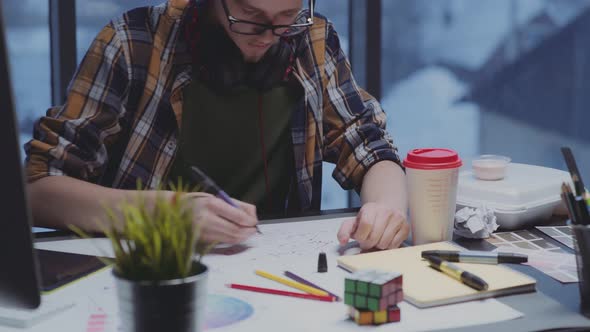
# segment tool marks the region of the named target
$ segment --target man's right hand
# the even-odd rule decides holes
[[[207,243],[212,243],[217,242],[233,244],[241,243],[257,232],[255,227],[258,223],[255,206],[250,204],[235,200],[234,201],[240,208],[235,208],[226,202],[212,195],[203,193],[190,193],[189,196],[194,203],[192,206],[194,215],[194,221],[200,225],[201,229],[201,240]]]

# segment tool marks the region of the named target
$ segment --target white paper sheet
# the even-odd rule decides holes
[[[563,283],[579,282],[577,270],[576,259],[574,254],[566,253],[568,254],[546,251],[532,250],[514,247],[508,248],[504,247],[500,249],[505,252],[509,252],[527,255],[528,257],[528,262],[524,265],[529,265]]]
[[[495,246],[497,251],[518,253],[528,255],[529,259],[527,264],[563,283],[567,283],[578,282],[577,268],[574,254],[566,251],[557,245],[528,230],[519,230],[521,231],[495,233],[489,238],[485,240]]]
[[[279,275],[288,270],[303,277],[319,286],[339,295],[343,293],[344,281],[347,272],[337,267],[336,259],[339,248],[336,236],[339,225],[346,218],[268,225],[261,225],[262,235],[257,235],[242,246],[226,248],[218,248],[204,259],[210,270],[208,283],[209,293],[234,297],[246,302],[254,308],[254,313],[246,320],[210,331],[299,331],[306,330],[329,331],[356,331],[363,329],[347,318],[346,307],[342,302],[331,303],[250,292],[227,288],[227,283],[238,283],[294,291],[287,287],[255,275],[253,270],[260,269]],[[366,327],[372,330],[423,331],[490,323],[522,317],[521,313],[493,299],[488,299],[426,309],[418,309],[406,303],[400,303],[402,322]],[[34,327],[31,331],[85,331],[93,316],[102,314],[106,315],[103,331],[116,331],[117,319],[117,304],[113,278],[110,271],[103,271],[64,289],[59,294],[76,300],[77,305],[63,314]],[[47,249],[74,251],[78,248],[85,253],[94,253],[88,239],[73,241],[45,242],[37,246]],[[329,269],[327,273],[316,273],[318,254],[322,251],[327,253]],[[104,248],[109,246],[105,240],[93,241]],[[356,253],[359,249],[352,246],[346,253]]]

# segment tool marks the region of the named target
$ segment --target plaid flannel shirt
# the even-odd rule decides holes
[[[156,188],[166,177],[178,149],[178,133],[182,119],[182,91],[191,81],[192,64],[186,41],[181,38],[185,13],[181,10],[163,4],[158,6],[134,9],[111,21],[95,38],[70,84],[65,105],[48,109],[47,114],[36,122],[33,139],[25,145],[27,176],[29,183],[46,176],[65,175],[113,188],[135,189],[138,178],[148,188]],[[304,96],[297,104],[293,114],[291,127],[294,152],[296,193],[300,210],[320,210],[322,174],[322,160],[337,164],[333,176],[344,189],[360,189],[364,175],[370,166],[381,160],[391,160],[400,164],[397,151],[385,127],[386,115],[374,98],[358,87],[352,76],[349,62],[341,48],[338,37],[331,23],[320,15],[314,19],[325,27],[323,36],[325,40],[324,65],[319,66],[313,48],[318,46],[309,34],[305,38],[304,52],[297,60],[294,75],[303,88]],[[240,145],[236,137],[236,149]],[[322,67],[325,75],[319,74]]]

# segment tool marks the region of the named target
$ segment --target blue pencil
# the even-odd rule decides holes
[[[306,285],[323,291],[327,293],[335,299],[335,301],[340,301],[340,297],[312,283],[293,273],[285,270],[284,275],[298,282],[302,283]]]

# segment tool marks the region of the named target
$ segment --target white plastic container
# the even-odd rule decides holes
[[[511,159],[508,157],[497,155],[482,155],[472,161],[472,169],[476,178],[483,180],[500,180],[504,178],[506,173],[506,166],[510,163]]]
[[[474,175],[472,170],[461,170],[459,175],[457,197],[457,210],[466,206],[471,207],[479,207],[483,204],[494,210],[499,225],[504,229],[514,229],[524,227],[528,225],[539,224],[551,217],[555,208],[561,204],[560,192],[562,182],[571,183],[571,178],[568,172],[555,169],[538,166],[514,163],[507,164],[506,175],[502,180],[488,181],[477,179]]]

